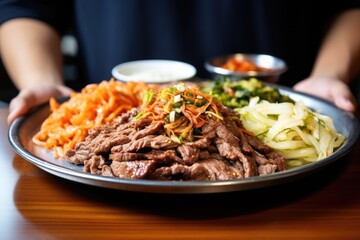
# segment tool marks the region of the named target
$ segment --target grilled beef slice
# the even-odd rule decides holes
[[[164,134],[164,120],[150,120],[145,118],[133,121],[139,110],[132,110],[118,117],[111,123],[90,130],[85,140],[76,144],[75,148],[66,152],[67,160],[73,164],[84,164],[84,171],[100,175],[134,179],[184,180],[225,180],[271,174],[278,171],[282,171],[286,169],[284,157],[253,136],[243,133],[240,119],[234,111],[224,107],[220,107],[221,114],[225,117],[223,121],[210,120],[201,129],[202,136],[191,142],[176,143]]]

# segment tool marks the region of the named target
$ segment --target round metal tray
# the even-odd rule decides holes
[[[339,160],[351,150],[355,144],[359,136],[359,124],[357,118],[351,113],[342,111],[330,103],[315,97],[293,91],[292,89],[276,85],[282,93],[287,95],[296,101],[303,101],[306,106],[321,113],[332,117],[337,130],[345,136],[346,140],[342,147],[328,157],[319,161],[304,166],[265,176],[259,176],[241,179],[225,181],[174,181],[140,180],[124,179],[112,177],[99,176],[83,172],[83,166],[74,165],[63,159],[59,159],[55,158],[53,152],[36,145],[32,142],[32,138],[39,129],[42,123],[49,116],[49,108],[48,104],[40,106],[26,116],[16,119],[9,128],[8,137],[10,144],[18,154],[28,161],[47,172],[62,178],[77,182],[101,187],[121,190],[142,192],[165,193],[183,194],[214,193],[238,191],[265,187],[289,181],[316,172],[332,162]]]

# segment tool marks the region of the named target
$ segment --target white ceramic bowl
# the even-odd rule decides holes
[[[196,75],[196,71],[195,67],[187,63],[183,62],[168,60],[138,60],[140,61],[135,61],[123,63],[116,66],[112,69],[112,74],[115,79],[122,81],[129,82],[127,81],[140,82],[138,81],[149,83],[167,83],[177,81],[188,80],[192,78]]]

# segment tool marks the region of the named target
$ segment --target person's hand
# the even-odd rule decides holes
[[[33,107],[39,104],[43,103],[47,101],[52,97],[57,97],[68,96],[74,91],[66,86],[60,85],[49,85],[47,86],[39,86],[22,90],[15,98],[11,100],[9,107],[9,114],[7,120],[8,124],[11,124],[16,118],[21,116],[25,114]]]
[[[348,85],[339,79],[326,77],[310,77],[303,80],[296,84],[293,88],[298,91],[314,95],[319,97],[330,101],[334,103],[337,107],[346,111],[354,112],[357,106],[356,101]]]

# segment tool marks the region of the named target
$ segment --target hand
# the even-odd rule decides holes
[[[68,96],[74,91],[66,86],[60,85],[48,85],[41,87],[35,87],[22,90],[15,98],[11,100],[9,108],[9,114],[7,120],[8,124],[11,124],[16,118],[21,116],[25,114],[33,107],[47,101],[52,97],[57,97]]]
[[[337,107],[346,111],[354,112],[357,106],[356,101],[347,84],[340,80],[335,78],[323,77],[310,77],[294,85],[294,89],[300,92],[311,94],[330,101],[334,103]]]

